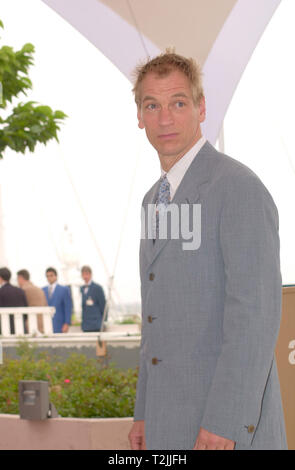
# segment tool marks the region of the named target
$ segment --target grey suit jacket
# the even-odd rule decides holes
[[[201,243],[197,250],[183,250],[183,238],[158,239],[155,243],[147,237],[141,240],[140,263],[142,298],[142,332],[139,374],[134,415],[135,421],[144,419],[147,449],[193,449],[200,427],[236,442],[236,449],[287,449],[280,390],[274,353],[281,315],[281,280],[279,256],[278,213],[271,196],[260,180],[249,168],[235,160],[218,152],[207,141],[186,172],[171,203],[179,205],[187,203],[191,209],[194,204],[201,204]],[[144,196],[143,207],[155,202],[159,181]]]

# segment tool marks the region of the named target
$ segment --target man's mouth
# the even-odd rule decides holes
[[[159,138],[159,139],[163,140],[167,140],[175,138],[177,135],[177,133],[165,133],[167,134],[162,134],[158,136]]]

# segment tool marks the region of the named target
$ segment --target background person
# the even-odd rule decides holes
[[[0,269],[0,307],[26,307],[28,306],[25,294],[23,290],[17,287],[10,284],[11,272],[8,268],[4,267]],[[15,334],[15,328],[13,315],[9,315],[10,321],[10,330],[11,334]],[[27,329],[25,323],[25,317],[24,320],[24,330],[27,334]]]
[[[100,331],[106,301],[103,289],[99,284],[93,282],[92,277],[92,269],[88,266],[83,266],[81,270],[81,276],[85,283],[81,288],[82,300],[82,330],[85,332]]]
[[[44,306],[48,305],[44,291],[40,288],[34,285],[30,280],[30,274],[27,269],[22,269],[17,272],[17,281],[20,288],[24,290],[28,306],[32,307],[37,306],[37,307]],[[42,333],[44,332],[43,325],[43,319],[41,314],[37,314],[37,320],[38,330]]]
[[[43,290],[45,293],[46,299],[49,306],[55,306],[56,312],[53,318],[53,329],[54,333],[67,333],[69,329],[71,323],[72,307],[72,302],[70,290],[67,286],[61,286],[57,281],[57,272],[55,268],[49,267],[46,271],[46,275],[48,282],[48,286],[44,287]]]

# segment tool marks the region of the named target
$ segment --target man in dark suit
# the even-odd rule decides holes
[[[105,297],[104,292],[101,286],[97,284],[92,281],[92,269],[88,266],[83,266],[81,270],[81,275],[84,281],[85,281],[85,285],[81,287],[82,301],[82,330],[85,332],[96,331],[100,331],[105,305]]]
[[[57,271],[51,267],[46,270],[46,275],[49,285],[43,288],[49,306],[55,306],[56,312],[53,318],[53,329],[54,333],[67,333],[69,329],[69,325],[71,324],[72,304],[70,289],[66,286],[62,286],[57,283]]]
[[[25,294],[23,290],[10,284],[11,274],[10,270],[5,267],[0,268],[0,307],[24,307],[28,306]],[[14,320],[12,315],[10,315],[10,324],[11,334],[15,334]]]

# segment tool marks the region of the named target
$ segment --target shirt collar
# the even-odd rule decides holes
[[[52,286],[53,290],[56,286],[57,284],[57,280],[55,283],[51,284],[48,285],[48,287]]]
[[[167,174],[167,178],[170,184],[170,190],[172,197],[175,193],[182,179],[188,168],[198,153],[205,143],[207,139],[203,135],[197,142],[182,158],[175,163],[167,173],[161,167],[161,177]]]

